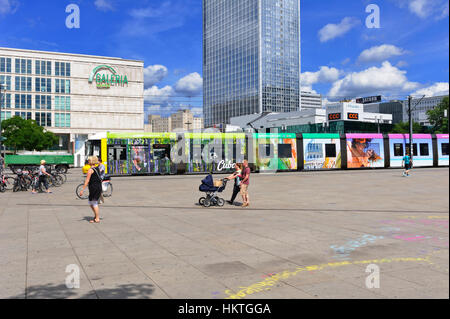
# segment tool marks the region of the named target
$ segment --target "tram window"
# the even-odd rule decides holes
[[[402,156],[404,155],[403,148],[403,144],[399,143],[394,143],[394,156]]]
[[[335,158],[336,156],[336,145],[334,144],[325,144],[325,157],[328,158]]]
[[[441,145],[442,155],[448,156],[449,154],[449,143],[442,143]]]
[[[124,145],[120,146],[109,146],[108,149],[108,160],[116,161],[118,160],[122,161],[126,161],[127,159],[127,157],[126,146]]]
[[[166,157],[170,159],[170,145],[168,144],[155,144],[152,146],[154,159],[163,159]]]
[[[278,157],[281,158],[291,158],[292,156],[292,145],[290,144],[278,144]]]
[[[419,144],[420,150],[420,155],[423,156],[428,156],[429,154],[429,147],[428,143],[421,143]]]
[[[414,143],[413,146],[413,156],[418,156],[418,154],[417,143]],[[406,152],[409,153],[409,144],[406,144]]]

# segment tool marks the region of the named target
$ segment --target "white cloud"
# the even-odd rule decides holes
[[[409,11],[422,19],[427,18],[434,15],[437,20],[447,17],[449,13],[449,5],[448,0],[397,0],[398,5],[403,8],[406,7]]]
[[[399,56],[403,55],[407,52],[400,48],[393,45],[384,44],[379,46],[375,46],[365,50],[359,55],[358,61],[363,63],[372,62],[377,62],[384,61],[394,56]]]
[[[13,0],[0,0],[0,15],[6,14],[15,13],[17,9],[19,4],[17,1]]]
[[[357,19],[352,17],[346,17],[338,24],[328,24],[323,27],[319,32],[318,34],[321,42],[325,42],[331,40],[340,36],[342,36],[360,23],[360,20]]]
[[[161,103],[165,102],[170,99],[174,95],[174,91],[172,87],[170,86],[166,86],[162,88],[159,88],[155,85],[150,88],[144,90],[144,100],[147,102],[157,103]]]
[[[332,67],[332,68],[325,66],[321,66],[319,70],[320,71],[312,72],[305,72],[301,74],[301,79],[302,91],[303,89],[304,88],[309,87],[316,83],[329,83],[338,80],[339,76],[341,72],[337,69]]]
[[[199,94],[202,90],[203,84],[203,80],[200,74],[196,72],[194,72],[180,79],[175,85],[175,90],[180,93],[189,96],[194,96]]]
[[[348,97],[352,98],[357,96],[361,96],[381,93],[385,94],[405,92],[417,89],[419,83],[409,82],[405,74],[408,73],[393,66],[387,61],[382,63],[381,67],[371,67],[363,71],[350,73],[343,78],[334,83],[328,94],[331,97]]]
[[[146,88],[151,87],[156,84],[162,80],[166,77],[168,73],[168,69],[165,66],[161,65],[152,65],[145,68],[144,69],[144,84]]]
[[[418,16],[422,18],[426,18],[431,12],[431,2],[433,1],[425,0],[411,0],[409,4],[409,10],[414,13]]]
[[[193,107],[190,109],[193,114],[195,117],[199,117],[203,116],[203,108],[199,107]]]
[[[449,95],[449,83],[447,82],[438,82],[430,86],[420,89],[410,95],[415,96],[421,96],[425,95],[427,97],[439,96],[444,95]]]
[[[400,60],[402,61],[399,61],[396,65],[397,68],[407,67],[409,65],[406,61]]]
[[[102,11],[113,11],[114,9],[114,7],[110,0],[95,0],[95,2],[94,3],[97,8],[98,9]]]

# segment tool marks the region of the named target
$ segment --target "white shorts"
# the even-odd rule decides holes
[[[88,201],[88,203],[90,206],[97,207],[98,205],[98,201]]]

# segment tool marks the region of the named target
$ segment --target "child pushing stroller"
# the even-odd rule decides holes
[[[218,193],[224,192],[228,179],[223,179],[214,181],[211,173],[202,180],[202,184],[198,187],[200,191],[206,193],[206,197],[201,197],[199,200],[199,204],[205,207],[218,206],[222,207],[226,201],[224,199],[219,197]]]

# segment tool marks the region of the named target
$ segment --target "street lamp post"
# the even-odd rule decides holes
[[[423,98],[425,98],[425,95],[423,95],[416,104],[412,107],[411,106],[412,97],[410,96],[408,96],[408,107],[409,127],[409,149],[411,161],[412,163],[413,157],[413,141],[412,143],[413,135],[413,130],[412,113],[413,109],[420,103]]]

